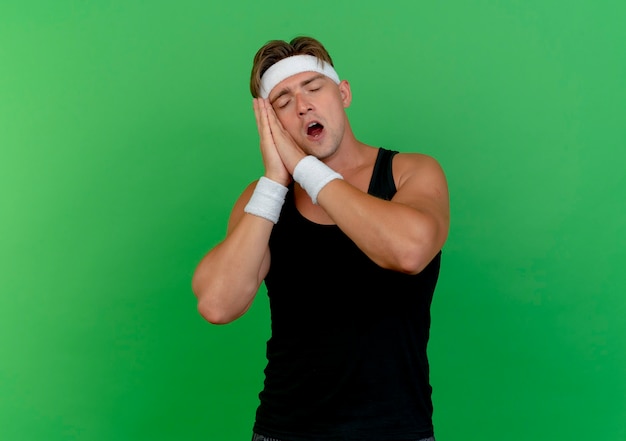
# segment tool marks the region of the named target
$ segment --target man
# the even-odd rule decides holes
[[[289,42],[275,40],[266,44],[255,55],[251,78],[251,90],[265,174],[247,187],[234,205],[225,239],[210,251],[197,266],[192,283],[200,314],[213,324],[231,323],[247,311],[263,281],[270,299],[272,334],[267,344],[267,367],[253,431],[253,440],[303,441],[324,440],[414,441],[434,438],[427,346],[430,324],[430,305],[438,276],[441,251],[447,237],[449,225],[448,191],[444,173],[436,160],[423,154],[398,152],[363,144],[353,135],[346,112],[352,97],[349,83],[339,77],[325,48],[315,39],[300,36]]]

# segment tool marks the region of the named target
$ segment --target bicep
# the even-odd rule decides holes
[[[423,155],[407,155],[404,161],[394,164],[394,176],[398,176],[396,183],[397,191],[391,201],[409,206],[426,216],[437,227],[432,231],[435,236],[434,241],[443,245],[447,237],[449,226],[450,213],[449,208],[449,196],[447,180],[443,168],[434,158]]]

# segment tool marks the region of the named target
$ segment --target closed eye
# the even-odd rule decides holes
[[[285,108],[291,101],[290,99],[286,99],[288,100],[280,101],[276,103],[278,108],[281,109]]]

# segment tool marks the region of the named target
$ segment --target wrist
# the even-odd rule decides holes
[[[314,156],[310,155],[300,160],[294,169],[293,177],[309,195],[313,203],[317,205],[317,197],[320,191],[331,181],[337,179],[343,179],[343,176],[336,172]]]
[[[275,224],[278,222],[279,216],[283,206],[286,194],[288,191],[287,187],[278,182],[263,176],[259,180],[251,197],[248,203],[244,208],[244,212],[266,219]]]
[[[281,175],[269,173],[266,172],[263,177],[267,179],[284,187],[287,187],[291,182],[291,176],[284,174],[279,174]]]

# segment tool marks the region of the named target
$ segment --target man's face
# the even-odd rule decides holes
[[[325,75],[314,72],[303,72],[287,78],[276,85],[269,95],[269,99],[282,125],[306,154],[310,154],[322,159],[332,155],[340,145],[346,128],[346,118],[345,109],[350,103],[351,96],[348,83],[343,81],[338,85]]]

